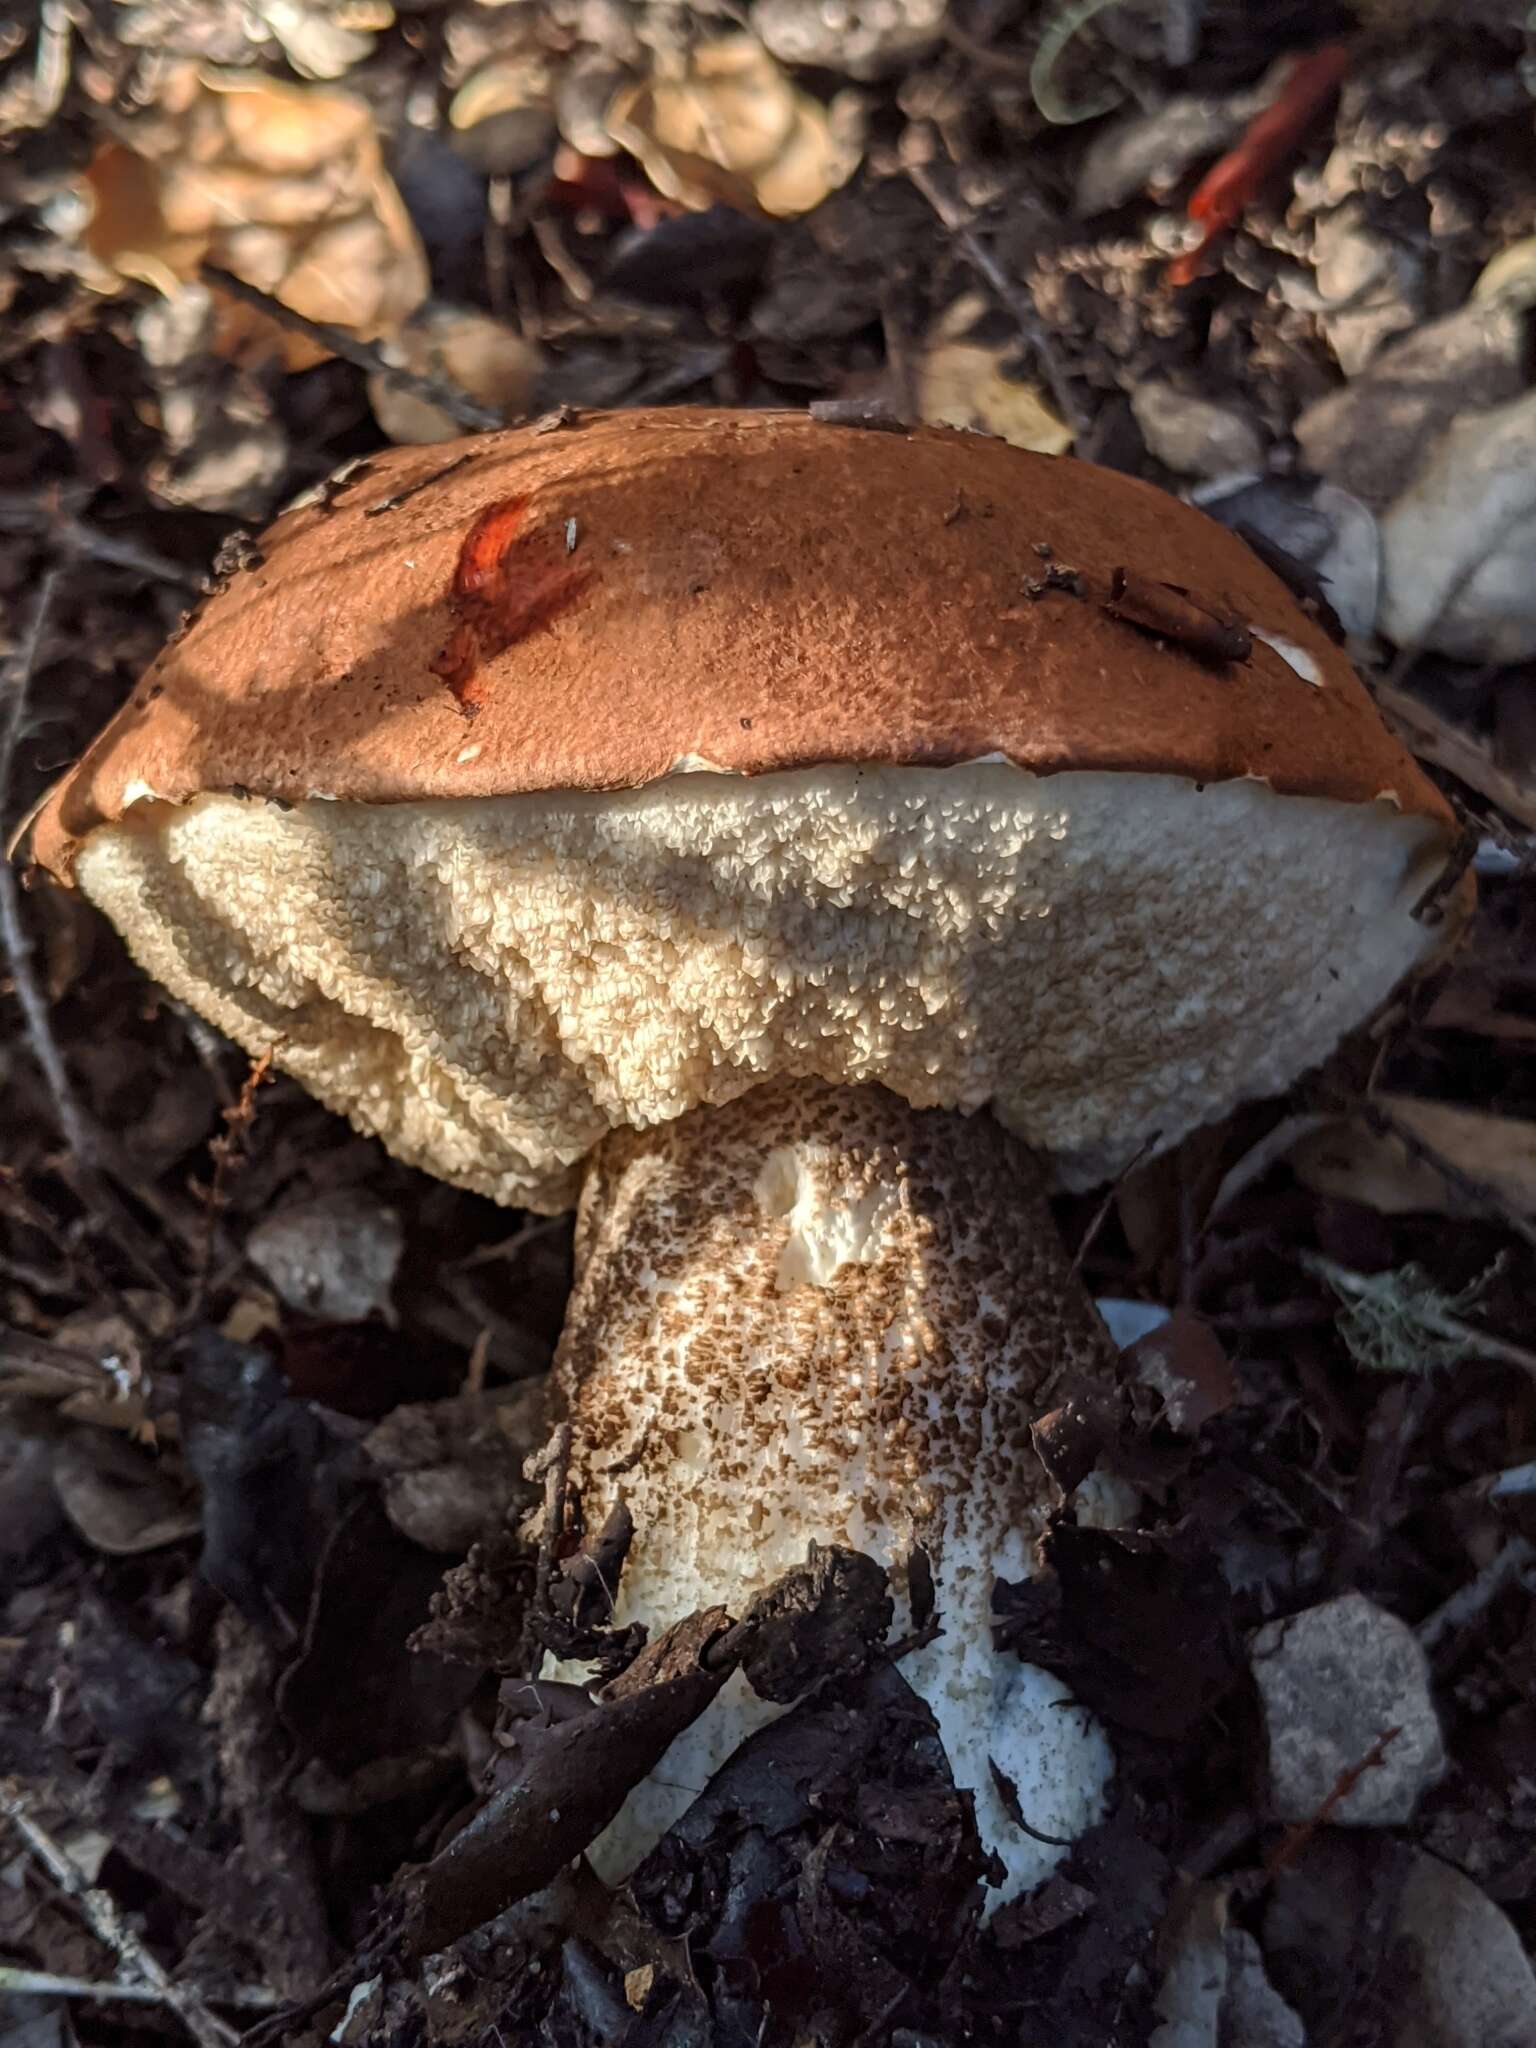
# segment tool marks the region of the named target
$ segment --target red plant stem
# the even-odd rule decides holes
[[[1191,196],[1187,210],[1190,219],[1201,224],[1204,231],[1198,244],[1168,265],[1168,279],[1175,287],[1190,283],[1199,274],[1202,257],[1216,239],[1240,218],[1244,210],[1293,154],[1312,125],[1330,103],[1352,59],[1352,45],[1341,41],[1327,44],[1297,59],[1275,100],[1256,115],[1238,142],[1214,164]]]

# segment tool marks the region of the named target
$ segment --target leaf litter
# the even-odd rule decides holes
[[[884,1640],[891,1590],[866,1559],[822,1550],[744,1615],[700,1614],[648,1642],[609,1623],[627,1535],[562,1501],[558,1543],[524,1533],[553,1468],[523,1479],[569,1279],[569,1227],[516,1220],[396,1167],[281,1080],[257,1088],[229,1047],[141,980],[109,933],[38,887],[18,894],[0,995],[0,1780],[0,2040],[257,2039],[669,2043],[1151,2042],[1178,2017],[1224,2043],[1259,2009],[1406,2044],[1409,2006],[1458,2042],[1489,2021],[1426,1962],[1406,2005],[1385,1960],[1437,1913],[1518,2039],[1521,1944],[1536,1938],[1536,1600],[1528,1552],[1536,1393],[1527,1345],[1536,945],[1525,831],[1536,819],[1536,747],[1507,592],[1430,563],[1443,617],[1382,613],[1382,528],[1399,588],[1419,463],[1479,507],[1478,410],[1517,397],[1535,196],[1528,55],[1509,9],[1431,22],[1380,6],[1345,67],[1296,10],[857,8],[844,72],[814,9],[757,6],[725,31],[674,10],[51,5],[0,45],[1,593],[9,627],[6,833],[129,688],[234,531],[382,445],[511,417],[644,402],[817,405],[834,418],[937,419],[1083,455],[1212,500],[1362,662],[1385,707],[1490,849],[1477,922],[1458,960],[1280,1104],[1251,1106],[1097,1197],[1058,1204],[1092,1292],[1159,1316],[1126,1354],[1120,1404],[1041,1417],[1033,1440],[1062,1497],[1032,1580],[997,1591],[998,1640],[1068,1683],[1115,1731],[1112,1809],[1041,1888],[983,1922],[983,1852],[930,1720]],[[1411,1626],[1427,1650],[1450,1767],[1403,1828],[1345,1833],[1320,1809],[1298,1849],[1258,1802],[1264,1739],[1246,1661],[1253,1632],[1356,1592]],[[610,1894],[577,1858],[671,1737],[739,1667],[783,1712],[726,1761],[623,1891]],[[1135,629],[1166,631],[1176,596],[1127,584],[1118,601]],[[593,1659],[599,1684],[562,1690],[537,1678],[546,1648]],[[1221,1980],[1214,2018],[1177,1998],[1182,1951]],[[1451,374],[1474,329],[1499,345],[1482,386]],[[1217,444],[1259,472],[1209,477]],[[1094,1524],[1111,1482],[1130,1524]]]

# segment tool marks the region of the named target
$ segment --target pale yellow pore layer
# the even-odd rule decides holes
[[[580,1161],[608,1129],[659,1123],[777,1076],[883,1083],[919,1106],[984,1106],[1084,1183],[1125,1160],[1154,1132],[1166,1143],[1245,1097],[1278,1090],[1328,1051],[1434,942],[1409,911],[1444,855],[1440,828],[1378,805],[1279,796],[1254,780],[1199,787],[1177,777],[1098,772],[1035,778],[999,761],[943,769],[826,767],[747,779],[697,772],[632,791],[374,805],[312,800],[294,807],[212,794],[181,808],[146,800],[84,842],[76,873],[148,971],[254,1052],[276,1044],[278,1063],[404,1159],[498,1200],[554,1211],[574,1201]]]

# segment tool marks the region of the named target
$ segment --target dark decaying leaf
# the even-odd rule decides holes
[[[206,1740],[197,1724],[205,1678],[197,1664],[165,1643],[148,1636],[130,1615],[93,1590],[87,1594],[79,1610],[73,1656],[76,1697],[117,1766],[171,1772],[182,1782],[199,1774],[205,1766]]]
[[[429,1603],[429,1618],[412,1638],[412,1648],[481,1670],[504,1671],[514,1669],[525,1632],[528,1609],[534,1588],[534,1561],[526,1543],[512,1531],[501,1531],[474,1543],[463,1563],[444,1574]]]
[[[750,1604],[742,1621],[748,1642],[741,1658],[746,1676],[761,1698],[788,1704],[826,1678],[867,1665],[874,1646],[885,1639],[894,1611],[884,1570],[868,1556],[839,1547],[811,1544],[806,1564],[784,1574]]]
[[[1166,1424],[1179,1435],[1193,1436],[1232,1405],[1239,1391],[1236,1375],[1218,1336],[1208,1323],[1181,1307],[1162,1325],[1137,1340],[1125,1353],[1123,1363],[1130,1375],[1159,1399]]]
[[[1118,1419],[1104,1400],[1074,1392],[1031,1424],[1030,1437],[1035,1452],[1061,1499],[1068,1498],[1089,1474],[1116,1436]]]
[[[970,1945],[979,1917],[983,1864],[969,1796],[956,1790],[931,1713],[892,1665],[880,1662],[859,1678],[830,1687],[749,1738],[726,1763],[635,1874],[630,1887],[642,1912],[659,1933],[685,1939],[720,2029],[745,2040],[794,2038],[795,2030],[838,2043],[899,2014],[917,2024],[934,2014],[946,1974]]]
[[[300,1655],[284,1676],[278,1693],[282,1713],[304,1756],[320,1756],[334,1771],[348,1773],[371,1761],[441,1741],[478,1682],[478,1672],[410,1646],[414,1631],[426,1620],[441,1568],[433,1558],[394,1530],[375,1491],[366,1488],[352,1500],[325,1547]]]
[[[1018,2038],[1050,2043],[1050,2048],[1104,2048],[1111,2043],[1140,2044],[1152,2039],[1156,1944],[1176,1875],[1166,1856],[1146,1838],[1129,1803],[1124,1801],[1110,1818],[1081,1837],[1057,1877],[1037,1894],[1000,1913],[992,1931],[1013,1949],[1009,1989],[1027,2019]],[[1015,1937],[1038,1899],[1042,1924],[1016,1946]],[[1016,1914],[1011,1934],[1003,1915]]]
[[[649,1644],[589,1710],[525,1735],[522,1771],[487,1803],[429,1864],[410,1873],[401,1888],[407,1946],[416,1954],[430,1954],[542,1887],[589,1844],[617,1813],[630,1789],[648,1775],[672,1741],[710,1702],[734,1666],[731,1659],[707,1669],[703,1656],[730,1625],[727,1613],[718,1607],[690,1617]]]
[[[202,1488],[203,1577],[253,1621],[280,1617],[294,1633],[306,1610],[315,1547],[314,1475],[323,1455],[323,1433],[309,1408],[289,1397],[283,1375],[262,1350],[201,1329],[188,1340],[181,1352],[181,1429],[187,1464]]]
[[[1214,1559],[1195,1539],[1109,1532],[1057,1522],[1043,1540],[1044,1572],[1024,1584],[999,1584],[997,1638],[1028,1662],[1041,1665],[1064,1679],[1084,1704],[1114,1727],[1169,1741],[1188,1735],[1234,1687],[1241,1667],[1231,1594]]]

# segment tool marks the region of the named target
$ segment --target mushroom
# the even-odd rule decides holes
[[[264,1052],[406,1161],[500,1201],[555,1213],[579,1198],[575,1286],[555,1368],[588,1523],[624,1500],[637,1526],[614,1617],[660,1627],[717,1600],[735,1610],[818,1539],[872,1554],[907,1594],[922,1551],[942,1632],[906,1659],[1013,1893],[1039,1880],[1103,1807],[1112,1751],[1060,1683],[993,1650],[993,1577],[1023,1577],[1055,1497],[1029,1427],[1074,1384],[1111,1384],[1112,1349],[1059,1244],[1045,1200],[1053,1178],[1079,1188],[1308,1069],[1447,942],[1466,903],[1444,880],[1456,835],[1448,807],[1386,730],[1340,652],[1235,536],[1126,476],[945,430],[871,433],[788,414],[669,411],[591,417],[370,458],[287,512],[159,660],[39,818],[36,853],[108,912],[145,968],[253,1052]],[[599,1845],[604,1870],[624,1871],[763,1712],[739,1683],[690,1730]]]

